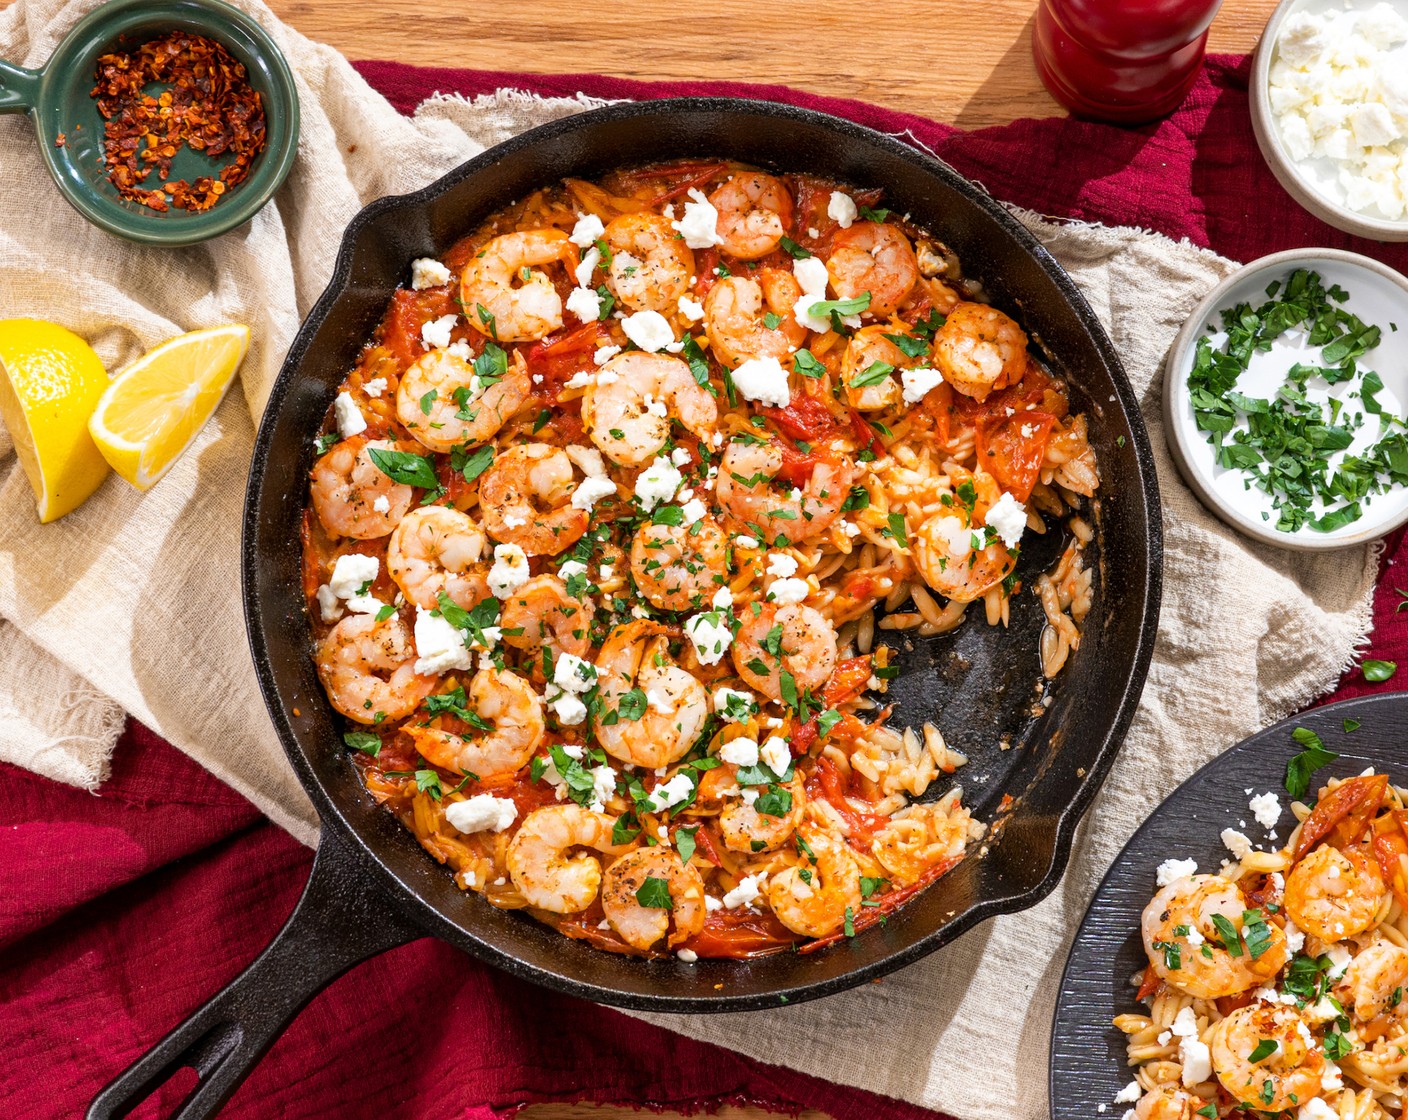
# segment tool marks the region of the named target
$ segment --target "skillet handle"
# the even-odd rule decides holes
[[[424,934],[388,905],[350,850],[325,828],[306,887],[292,915],[269,946],[244,971],[108,1085],[95,1097],[86,1114],[87,1120],[114,1120],[124,1117],[179,1069],[193,1066],[200,1080],[169,1120],[207,1120],[218,1112],[294,1017],[321,990],[355,964]]]
[[[34,108],[37,101],[38,89],[41,76],[40,72],[22,68],[0,60],[0,113],[24,112]]]

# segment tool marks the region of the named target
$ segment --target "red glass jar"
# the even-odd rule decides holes
[[[1051,94],[1078,116],[1127,123],[1146,122],[1168,114],[1181,103],[1195,79],[1205,53],[1207,30],[1222,0],[1041,0],[1034,25],[1033,52],[1038,72]]]

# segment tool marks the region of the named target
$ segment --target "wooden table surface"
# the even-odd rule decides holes
[[[859,6],[852,0],[812,0],[804,5],[711,0],[692,13],[682,0],[520,0],[487,10],[459,0],[384,0],[350,4],[342,0],[267,0],[282,18],[310,37],[333,46],[352,59],[390,59],[422,65],[555,73],[592,72],[643,80],[708,78],[779,83],[819,93],[861,99],[972,129],[1061,113],[1036,76],[1029,53],[1034,0],[927,0],[923,3]],[[1247,53],[1254,45],[1277,0],[1226,0],[1210,31],[1209,50]],[[524,1120],[605,1120],[641,1114],[611,1108],[539,1105],[524,1110]],[[760,1120],[767,1115],[756,1109],[726,1108],[718,1114],[724,1120]],[[821,1113],[803,1113],[804,1120],[824,1120]]]

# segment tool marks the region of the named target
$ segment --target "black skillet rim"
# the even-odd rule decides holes
[[[668,1012],[709,1012],[759,1010],[827,996],[891,972],[925,956],[989,918],[1026,909],[1050,894],[1065,873],[1076,828],[1107,775],[1135,713],[1153,653],[1161,600],[1163,539],[1160,500],[1151,446],[1134,392],[1106,332],[1072,279],[1052,256],[999,202],[939,159],[883,133],[828,114],[777,103],[742,98],[688,97],[616,104],[567,117],[527,131],[489,149],[417,192],[377,199],[360,211],[347,227],[328,284],[302,324],[271,391],[256,438],[248,479],[242,541],[242,587],[246,628],[260,688],[284,750],[325,827],[334,830],[381,883],[388,903],[430,934],[442,938],[510,974],[577,997],[624,1008]],[[259,561],[252,544],[274,416],[293,387],[295,373],[318,325],[350,283],[354,243],[361,230],[387,210],[421,206],[508,154],[598,121],[656,117],[682,113],[747,113],[801,121],[881,147],[968,196],[1031,256],[1056,286],[1093,341],[1113,376],[1121,410],[1129,422],[1141,479],[1149,561],[1138,645],[1124,682],[1120,702],[1095,761],[1077,781],[1075,793],[1059,816],[1048,870],[1038,883],[1024,891],[982,900],[901,950],[825,980],[746,995],[721,994],[699,998],[623,992],[529,965],[443,918],[386,865],[347,821],[302,750],[280,702],[265,640],[254,610],[254,571]]]

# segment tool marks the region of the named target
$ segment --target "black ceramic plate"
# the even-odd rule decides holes
[[[1102,1103],[1114,1117],[1121,1113],[1112,1098],[1133,1078],[1125,1059],[1125,1036],[1112,1025],[1114,1015],[1140,1009],[1129,977],[1147,965],[1139,934],[1140,914],[1154,892],[1156,867],[1167,858],[1195,858],[1201,871],[1215,870],[1229,854],[1219,839],[1222,829],[1233,826],[1262,847],[1267,834],[1251,817],[1246,790],[1278,792],[1284,808],[1278,833],[1283,840],[1292,822],[1284,786],[1286,761],[1302,748],[1290,737],[1294,727],[1314,730],[1339,759],[1314,775],[1312,783],[1361,773],[1368,765],[1389,773],[1396,782],[1408,778],[1408,692],[1339,702],[1280,722],[1239,743],[1192,775],[1154,811],[1121,851],[1098,888],[1082,922],[1063,973],[1055,1012],[1050,1057],[1049,1083],[1052,1120],[1094,1120]],[[1352,733],[1344,730],[1345,720],[1360,721]]]

